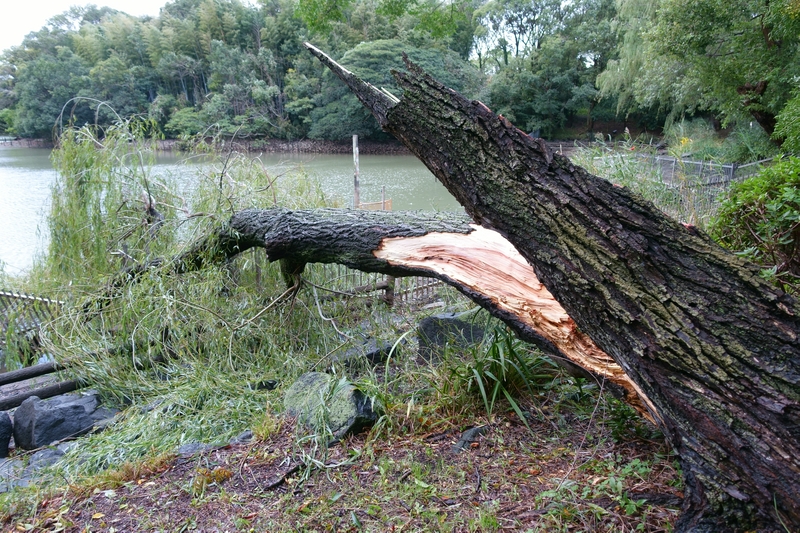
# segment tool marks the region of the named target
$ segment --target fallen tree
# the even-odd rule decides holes
[[[582,331],[619,365],[655,407],[658,421],[681,460],[687,491],[676,531],[800,530],[800,308],[797,301],[766,284],[754,268],[721,248],[702,232],[668,218],[643,198],[590,174],[521,131],[477,101],[468,101],[407,62],[409,72],[394,73],[404,93],[401,100],[364,82],[309,44],[308,49],[342,79],[376,118],[383,129],[399,138],[460,201],[474,221],[503,235],[533,267],[536,274]]]

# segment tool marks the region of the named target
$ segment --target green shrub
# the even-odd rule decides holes
[[[764,266],[763,274],[788,292],[797,292],[800,288],[800,158],[781,159],[754,177],[732,187],[710,228],[713,236],[723,245]]]
[[[12,135],[16,134],[15,125],[16,118],[13,109],[7,108],[0,110],[0,134]]]
[[[164,126],[165,131],[169,134],[174,136],[189,135],[194,135],[202,132],[208,128],[208,124],[199,112],[192,108],[187,107],[178,110],[174,112]]]

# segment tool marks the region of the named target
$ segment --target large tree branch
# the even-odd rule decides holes
[[[609,381],[623,390],[627,402],[652,422],[655,409],[619,366],[576,327],[572,320],[539,281],[527,261],[498,233],[472,224],[467,216],[450,213],[433,214],[327,209],[303,210],[270,209],[241,211],[235,214],[226,225],[197,243],[172,262],[172,269],[178,273],[201,268],[210,262],[219,262],[253,247],[265,248],[270,261],[290,262],[294,273],[300,273],[305,263],[338,263],[361,271],[382,273],[398,277],[421,276],[437,278],[451,285],[510,326],[523,339],[536,345],[563,363],[575,365]]]
[[[370,86],[360,85],[342,75],[340,66],[309,44],[309,49],[348,84],[366,106],[376,98],[382,104],[374,114],[384,130],[393,134],[415,153],[481,225],[494,229],[508,239],[532,265],[537,275],[583,331],[620,365],[657,408],[664,429],[683,464],[687,489],[684,512],[676,527],[680,531],[729,531],[756,527],[800,529],[800,322],[797,301],[761,281],[755,269],[716,245],[705,234],[671,220],[639,196],[590,174],[519,130],[479,102],[467,100],[408,63],[409,73],[395,73],[404,95],[397,103],[380,98]]]

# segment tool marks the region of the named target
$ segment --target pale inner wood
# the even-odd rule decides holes
[[[488,297],[500,308],[518,317],[520,321],[550,341],[567,357],[576,364],[621,386],[627,391],[627,402],[652,422],[657,415],[655,408],[646,396],[627,376],[621,367],[586,335],[582,333],[563,308],[538,279],[530,265],[509,241],[495,231],[472,224],[474,231],[468,234],[448,233],[431,233],[418,237],[385,238],[373,255],[394,265],[427,269],[444,275],[456,282]]]

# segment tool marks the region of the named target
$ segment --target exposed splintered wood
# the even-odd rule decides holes
[[[657,414],[655,408],[615,361],[596,346],[592,340],[578,329],[575,323],[547,289],[539,281],[530,265],[508,241],[497,232],[473,224],[470,234],[432,233],[417,237],[386,238],[375,252],[375,257],[386,260],[390,265],[429,271],[433,275],[447,280],[462,291],[483,295],[489,302],[482,302],[483,307],[490,306],[526,325],[551,342],[569,360],[583,368],[606,378],[626,390],[626,401],[652,422]]]
[[[533,139],[479,102],[467,100],[407,62],[408,72],[394,73],[404,95],[397,101],[355,78],[315,47],[306,47],[345,82],[383,127],[403,142],[459,200],[475,222],[500,232],[529,261],[540,279],[585,334],[617,362],[656,407],[664,431],[681,460],[686,486],[683,512],[675,527],[677,531],[744,531],[756,529],[800,532],[800,304],[762,281],[756,268],[720,248],[704,233],[671,220],[643,198],[592,175],[560,155],[551,153],[541,139]]]

